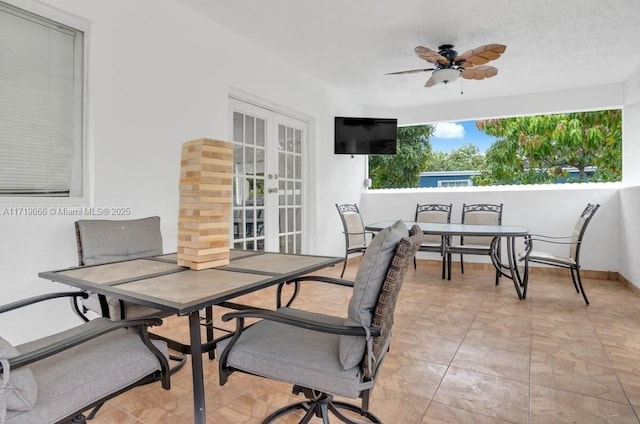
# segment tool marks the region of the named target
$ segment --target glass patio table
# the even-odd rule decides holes
[[[248,251],[230,250],[230,264],[209,269],[197,271],[177,265],[176,254],[170,254],[90,266],[78,267],[39,273],[39,277],[111,297],[154,308],[166,313],[189,317],[190,342],[185,352],[192,355],[192,373],[194,400],[194,424],[205,424],[206,420],[202,354],[214,350],[216,340],[203,344],[200,329],[200,310],[221,304],[233,298],[285,282],[297,277],[340,263],[345,258],[337,257],[286,254]]]
[[[526,226],[497,225],[459,224],[453,223],[433,223],[405,221],[405,224],[409,227],[417,224],[425,234],[449,237],[454,236],[483,236],[492,237],[490,248],[490,257],[493,265],[501,275],[512,280],[519,299],[526,299],[528,279],[528,255],[531,250],[531,244],[528,237],[529,231]],[[518,264],[519,259],[515,247],[515,242],[518,237],[524,238],[525,249],[522,257],[523,271],[521,274]],[[395,221],[382,221],[366,225],[365,230],[376,232],[394,224]],[[506,239],[507,255],[507,263],[503,262],[498,249],[501,238]]]

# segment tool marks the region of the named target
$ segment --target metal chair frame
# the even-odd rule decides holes
[[[359,210],[357,204],[336,204],[343,226],[343,231],[345,238],[345,259],[340,277],[342,278],[346,269],[349,256],[350,255],[358,253],[364,254],[368,244],[367,234],[373,235],[374,233],[369,231],[365,231],[365,227]],[[355,222],[359,227],[354,231],[349,227],[349,223],[347,219],[348,215],[357,215]],[[359,241],[354,241],[355,239],[359,239]]]
[[[416,222],[435,222],[450,223],[452,207],[452,204],[417,204],[416,208],[415,219]],[[422,243],[418,251],[421,252],[433,252],[440,253],[442,258],[442,278],[445,279],[446,269],[446,256],[445,252],[446,240],[445,236],[441,236],[441,242],[438,246]],[[429,219],[429,217],[443,216],[444,215],[446,220],[439,220]],[[414,269],[417,269],[417,264],[415,256],[414,259]]]
[[[590,303],[586,294],[581,280],[580,271],[580,254],[583,238],[587,228],[591,220],[600,206],[599,204],[593,204],[589,203],[581,213],[574,229],[579,230],[571,236],[551,236],[535,234],[531,234],[528,238],[529,243],[535,241],[554,244],[563,244],[569,246],[569,254],[568,258],[573,261],[562,262],[548,258],[537,256],[535,251],[531,251],[527,256],[528,261],[536,263],[568,269],[570,270],[573,283],[577,293],[582,294],[584,300],[587,305]],[[524,256],[521,260],[525,260]]]
[[[155,317],[144,317],[135,319],[112,321],[107,325],[97,328],[88,327],[83,331],[46,345],[41,346],[32,352],[8,358],[8,362],[11,369],[17,369],[47,358],[100,337],[105,334],[125,328],[135,329],[144,345],[158,358],[161,369],[136,381],[133,381],[116,391],[104,394],[98,398],[87,401],[80,410],[68,410],[67,417],[57,421],[58,424],[75,423],[80,424],[92,419],[105,402],[137,386],[160,381],[164,389],[170,390],[170,371],[167,359],[157,347],[152,344],[148,327],[162,325],[162,319]],[[87,292],[57,292],[32,297],[0,306],[0,314],[49,300],[67,297],[72,300],[88,298]],[[84,321],[78,328],[82,328],[88,324]],[[0,373],[4,372],[3,367],[0,363]],[[75,378],[71,374],[70,379]]]
[[[389,346],[396,302],[408,266],[420,245],[422,233],[416,225],[410,232],[409,246],[406,252],[394,256],[387,272],[386,281],[393,280],[390,290],[381,289],[374,311],[372,323],[369,327],[330,324],[324,321],[305,318],[263,309],[246,309],[242,311],[226,313],[221,319],[225,322],[236,319],[236,329],[219,358],[219,372],[220,384],[224,385],[233,372],[252,372],[234,368],[228,364],[230,352],[245,330],[249,327],[260,323],[249,324],[244,320],[254,318],[273,321],[318,332],[374,338],[368,344],[361,363],[360,379],[365,382],[374,382]],[[361,406],[335,400],[332,394],[293,384],[293,395],[303,394],[306,399],[283,407],[268,415],[261,423],[266,424],[275,423],[278,418],[299,411],[304,415],[299,423],[307,423],[317,416],[324,423],[330,423],[330,414],[345,424],[364,424],[360,419],[367,419],[366,423],[382,424],[381,420],[370,411],[370,397],[373,386],[361,390],[358,397],[361,401]],[[295,285],[294,295],[286,302],[286,307],[290,306],[299,293],[301,282],[318,282],[353,288],[354,282],[323,276],[303,276],[280,284],[278,290],[278,308],[285,302],[281,297],[283,285]],[[346,415],[342,411],[349,412],[357,414],[359,421]]]
[[[446,243],[448,279],[451,280],[451,253],[460,253],[460,259],[461,273],[464,273],[463,254],[480,255],[491,255],[491,240],[488,239],[486,249],[480,249],[469,247],[465,249],[464,242],[464,236],[460,236],[460,245],[456,246],[450,246],[450,239],[447,239]],[[495,213],[497,218],[494,225],[502,225],[503,203],[499,204],[463,204],[462,210],[461,223],[466,225],[469,216],[477,213],[482,214]],[[495,284],[499,285],[500,272],[496,269],[495,280]],[[501,257],[501,247],[499,242],[497,248],[497,256]]]
[[[165,341],[170,349],[181,354],[179,355],[172,354],[168,357],[177,364],[169,370],[172,375],[179,371],[186,363],[186,355],[189,351],[187,346],[175,340],[150,332],[149,334],[151,338]],[[129,319],[126,315],[127,304],[123,299],[118,299],[120,306],[120,317],[112,317],[109,310],[107,297],[101,294],[97,294],[100,304],[101,316],[115,321]],[[77,221],[74,223],[79,266],[86,266],[80,227]],[[88,309],[77,297],[71,300],[72,306],[77,315],[84,321],[87,322],[91,319],[87,316]],[[213,318],[213,314],[210,306],[206,310],[206,316],[204,326],[208,327],[206,328],[207,341],[213,340],[213,330],[212,326]],[[169,314],[159,311],[150,311],[152,315],[162,317],[170,316]],[[213,352],[209,352],[210,359],[213,359]]]

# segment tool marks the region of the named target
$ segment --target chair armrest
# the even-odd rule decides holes
[[[123,328],[135,327],[142,331],[140,336],[147,339],[145,328],[148,326],[158,326],[162,324],[162,319],[154,317],[114,321],[104,319],[103,325],[89,329],[35,350],[24,354],[13,357],[8,359],[11,368],[14,369],[36,362],[44,358],[61,352],[113,331]],[[0,371],[2,371],[2,365],[0,365]]]
[[[222,321],[227,322],[233,319],[237,320],[237,328],[241,333],[244,328],[244,318],[258,318],[277,322],[311,330],[334,334],[366,337],[367,333],[362,326],[333,325],[318,321],[298,317],[273,311],[254,309],[235,312],[230,312],[222,316]],[[380,336],[381,330],[376,327],[371,327],[369,330],[371,336],[375,337]]]
[[[560,237],[553,239],[549,239],[537,237],[530,237],[528,240],[531,242],[535,241],[540,242],[554,244],[570,245],[573,244],[580,244],[580,241],[562,241],[559,239],[568,239],[564,237]]]
[[[553,236],[538,234],[534,234],[533,233],[529,234],[530,237],[542,239],[570,239],[573,237],[571,236]]]
[[[294,292],[284,307],[289,307],[297,297],[300,291],[300,282],[309,281],[313,281],[349,287],[353,287],[354,283],[350,281],[321,275],[308,275],[295,278],[285,282],[278,284],[277,291],[276,308],[278,309],[282,307],[282,292],[285,285],[295,284]]]
[[[352,281],[331,277],[319,275],[306,275],[308,276],[303,276],[295,278],[284,283],[287,284],[305,281],[314,281],[318,282],[327,283],[348,287],[352,287],[355,285]]]
[[[367,230],[364,231],[360,232],[355,232],[343,231],[344,234],[355,235],[365,235],[369,234],[373,236],[378,232]]]
[[[32,297],[1,306],[0,307],[0,313],[6,312],[43,301],[57,298],[66,297],[71,297],[76,298],[81,297],[84,299],[88,298],[88,293],[84,292],[56,292]]]

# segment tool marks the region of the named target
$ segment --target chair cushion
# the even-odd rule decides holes
[[[338,355],[340,336],[306,329],[272,321],[264,320],[246,329],[231,350],[228,359],[228,366],[268,378],[350,398],[357,398],[361,391],[372,386],[372,382],[362,383],[360,370],[358,365],[344,371]],[[337,325],[343,325],[345,319],[288,308],[281,308],[278,312]],[[225,349],[231,339],[226,339],[218,342],[216,356],[220,357],[221,352]]]
[[[39,424],[58,421],[72,413],[83,409],[86,405],[129,386],[146,376],[160,369],[158,358],[144,345],[138,333],[133,329],[121,329],[104,335],[60,353],[46,358],[30,365],[38,385],[38,399],[34,408],[26,412],[8,411],[6,424]],[[18,350],[24,354],[40,347],[49,345],[78,332],[89,331],[94,328],[98,328],[110,322],[102,317],[63,332],[17,346]],[[166,342],[154,340],[151,342],[167,356]]]
[[[551,264],[556,264],[568,266],[575,266],[576,264],[575,260],[569,257],[561,256],[549,252],[535,251],[531,251],[528,256],[528,260],[534,262],[538,261]],[[524,259],[525,255],[521,253],[519,256]]]
[[[155,316],[162,317],[167,316],[170,314],[151,307],[135,304],[130,302],[124,301],[124,316],[128,319],[151,316]],[[107,305],[109,312],[109,318],[116,321],[121,319],[122,316],[121,301],[112,297],[106,297]],[[101,312],[101,305],[99,296],[95,293],[90,293],[89,297],[82,301],[83,306],[92,311],[99,313]]]
[[[348,310],[348,316],[344,324],[367,327],[371,325],[373,310],[375,306],[392,257],[393,257],[396,246],[400,240],[408,235],[408,229],[402,221],[397,222],[381,231],[374,237],[366,251],[357,272],[354,283],[353,294],[350,300]],[[361,362],[365,353],[366,341],[364,337],[340,336],[340,361],[344,370],[350,369]]]
[[[155,216],[141,219],[129,220],[80,220],[76,222],[78,233],[78,240],[81,251],[83,265],[92,265],[115,261],[145,257],[162,254],[162,241],[159,217]]]
[[[33,408],[37,400],[38,394],[38,387],[31,368],[26,366],[15,369],[10,369],[8,382],[6,382],[6,386],[1,394],[7,410],[27,411]],[[20,352],[6,340],[0,336],[0,359],[8,359],[20,355]]]

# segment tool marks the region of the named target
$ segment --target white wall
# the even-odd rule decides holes
[[[333,116],[339,114],[361,114],[360,106],[304,72],[223,29],[196,12],[173,0],[46,0],[47,4],[90,21],[89,88],[95,206],[130,206],[133,218],[155,215],[161,216],[165,251],[176,249],[178,186],[180,153],[182,142],[201,137],[228,139],[228,96],[230,91],[240,90],[308,116],[311,120],[310,153],[312,169],[308,179],[311,183],[308,200],[310,238],[316,251],[323,252],[339,249],[339,242],[330,235],[342,231],[333,204],[347,199],[356,201],[359,195],[364,167],[362,159],[333,156]],[[63,287],[38,278],[38,272],[78,265],[73,224],[78,217],[43,216],[0,217],[0,258],[2,304],[44,292],[54,291]],[[66,300],[49,307],[31,309],[29,314],[13,313],[0,316],[0,334],[16,343],[75,324],[76,320]],[[27,0],[10,0],[18,6],[28,5]]]
[[[624,182],[628,187],[620,190],[620,207],[621,213],[619,218],[620,232],[620,260],[619,273],[640,288],[640,263],[637,259],[640,248],[640,168],[637,161],[640,156],[640,66],[635,71],[627,80],[625,86],[627,102],[624,109],[623,120],[623,168]]]
[[[638,260],[638,252],[640,252],[640,186],[620,189],[620,214],[619,221],[620,231],[619,248],[620,258],[618,272],[628,280],[640,288],[640,264]]]
[[[417,203],[438,203],[453,204],[451,222],[461,222],[461,211],[463,203],[503,203],[503,225],[522,225],[527,227],[531,233],[558,236],[570,236],[578,218],[587,203],[599,203],[601,207],[592,220],[584,238],[584,244],[581,251],[581,263],[586,270],[617,271],[619,256],[618,239],[618,219],[620,212],[618,195],[619,187],[616,183],[598,184],[561,186],[489,187],[439,189],[375,190],[364,193],[361,200],[361,208],[365,223],[394,219],[413,220]],[[569,250],[565,248],[545,246],[543,249],[566,255]],[[488,258],[476,256],[468,259],[477,262],[489,262]],[[423,257],[436,257],[424,252]]]

